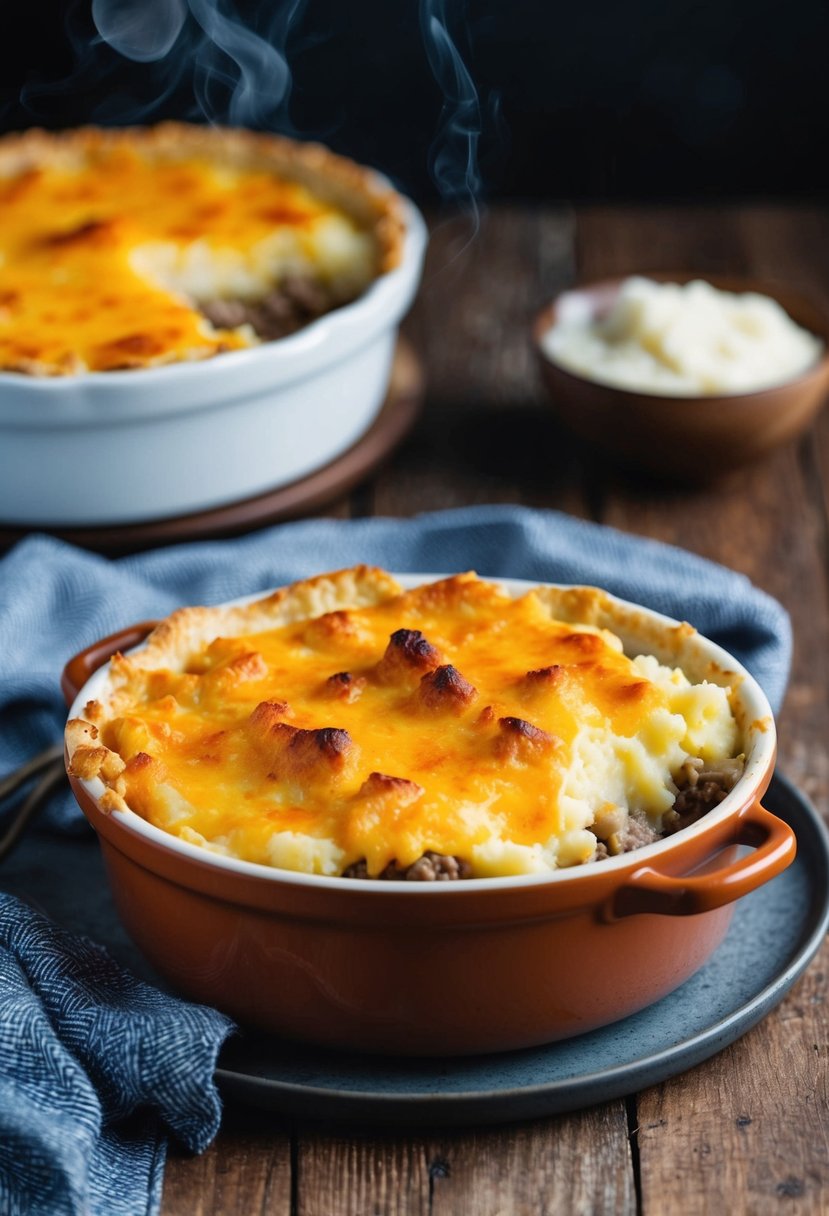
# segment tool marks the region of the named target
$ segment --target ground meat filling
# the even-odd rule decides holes
[[[721,803],[743,774],[745,765],[744,756],[720,763],[716,768],[707,769],[701,760],[689,759],[678,776],[677,782],[679,790],[671,815],[671,822],[666,824],[666,835],[693,824],[704,814]]]
[[[633,812],[627,815],[623,826],[618,827],[614,818],[605,816],[603,832],[602,821],[598,816],[592,830],[602,832],[592,860],[599,861],[640,848],[691,825],[722,802],[744,771],[744,759],[740,757],[722,763],[717,769],[707,770],[701,760],[689,759],[677,776],[678,792],[672,810],[663,816],[663,832],[658,832],[652,827],[643,813]],[[427,852],[410,866],[401,869],[391,862],[377,877],[382,880],[427,881],[449,881],[470,878],[473,870],[468,862],[458,857]],[[342,876],[346,878],[365,879],[369,877],[365,860],[360,860],[347,867]]]
[[[599,841],[593,860],[600,860],[636,849],[690,826],[710,810],[719,805],[734,786],[744,770],[744,758],[740,757],[722,763],[715,769],[706,769],[702,760],[689,759],[677,776],[678,793],[672,810],[663,816],[663,829],[660,833],[652,827],[643,813],[630,813],[623,828]]]
[[[301,275],[292,275],[285,278],[278,287],[259,300],[220,299],[200,305],[201,312],[216,328],[235,329],[245,324],[250,325],[261,340],[270,341],[292,334],[333,309],[349,301],[337,296],[325,285]]]
[[[408,867],[400,868],[391,862],[377,877],[382,880],[409,881],[449,881],[465,879],[471,877],[471,867],[469,863],[458,857],[428,851]],[[361,860],[349,866],[343,873],[344,878],[365,879],[369,877],[365,860]]]

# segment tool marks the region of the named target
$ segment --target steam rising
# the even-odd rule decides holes
[[[67,33],[76,55],[71,77],[55,82],[39,82],[25,86],[20,100],[38,120],[50,120],[49,98],[89,94],[92,99],[87,120],[124,125],[156,121],[174,114],[193,120],[291,132],[287,108],[292,80],[286,53],[286,41],[306,0],[287,0],[259,5],[257,27],[241,17],[233,0],[92,0],[91,12],[95,33],[91,39],[78,3],[67,9]]]
[[[68,96],[89,98],[86,121],[124,125],[156,121],[174,114],[193,120],[296,134],[288,113],[292,81],[287,50],[306,0],[262,0],[251,9],[252,18],[241,16],[238,0],[91,0],[92,34],[83,0],[73,0],[66,8],[67,34],[76,54],[72,75],[59,81],[27,83],[20,100],[38,121],[61,121],[62,101]],[[481,188],[478,156],[483,118],[476,85],[458,46],[458,29],[450,28],[449,9],[456,27],[464,6],[447,0],[419,0],[419,15],[425,57],[444,98],[438,128],[430,150],[429,171],[443,199],[468,205],[477,225],[477,201]]]
[[[217,111],[221,114],[223,93],[229,90],[230,95],[222,121],[229,121],[230,125],[258,127],[268,125],[286,102],[290,91],[291,75],[284,48],[292,22],[299,11],[302,0],[276,5],[267,41],[237,19],[223,14],[215,0],[189,0],[189,7],[204,36],[195,65],[194,88],[197,100],[204,114],[215,122]],[[229,62],[229,70],[222,71],[221,58]],[[217,83],[225,86],[217,90]]]
[[[430,168],[434,181],[444,198],[455,201],[467,201],[474,210],[481,186],[478,165],[478,147],[482,124],[478,94],[472,78],[449,32],[446,10],[446,0],[421,0],[420,18],[425,50],[430,67],[444,97],[439,129],[430,151]]]
[[[131,60],[139,62],[155,62],[168,54],[181,32],[187,17],[187,0],[148,0],[142,5],[137,5],[131,0],[92,0],[92,17],[101,38],[120,54]]]

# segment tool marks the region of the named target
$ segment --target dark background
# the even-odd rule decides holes
[[[822,195],[827,186],[829,5],[822,0],[581,0],[541,3],[530,0],[427,0],[426,21],[442,18],[477,87],[478,108],[440,39],[425,41],[418,0],[304,0],[288,23],[292,3],[236,1],[235,12],[265,41],[283,45],[294,77],[288,105],[269,96],[269,68],[253,84],[247,123],[320,139],[362,161],[378,165],[420,200],[457,196],[480,185],[489,197],[592,199],[703,198],[754,196],[793,198]],[[235,62],[208,40],[190,13],[167,58],[138,64],[116,53],[98,37],[87,0],[68,4],[20,1],[0,12],[0,61],[4,128],[146,121],[174,116],[227,122],[239,74]],[[186,0],[96,0],[100,3],[129,5],[152,25],[182,10]]]

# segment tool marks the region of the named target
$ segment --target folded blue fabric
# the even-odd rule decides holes
[[[433,513],[410,520],[308,521],[267,530],[241,540],[182,546],[110,561],[41,536],[26,540],[0,561],[0,776],[61,736],[66,714],[57,686],[62,665],[75,651],[131,622],[162,616],[183,603],[213,603],[267,589],[298,577],[368,561],[398,572],[451,572],[472,568],[484,575],[594,584],[690,623],[731,651],[760,681],[776,709],[783,697],[790,663],[791,635],[788,617],[780,605],[742,576],[682,551],[550,512],[495,506]],[[177,1002],[125,975],[98,948],[65,934],[11,898],[0,896],[0,1212],[99,1213],[153,1212],[157,1205],[167,1128],[198,1151],[214,1133],[219,1112],[211,1080],[214,1057],[229,1025],[220,1015]],[[48,822],[64,831],[82,828],[84,821],[69,795],[53,799]],[[154,1113],[127,1121],[130,1113],[147,1105]]]
[[[65,932],[14,897],[0,894],[0,1211],[6,1216],[130,1216],[157,1211],[169,1131],[195,1152],[205,1149],[217,1131],[221,1112],[212,1077],[219,1048],[233,1024],[215,1010],[186,1004],[131,977],[97,945]]]

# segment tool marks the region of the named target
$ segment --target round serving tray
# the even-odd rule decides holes
[[[815,809],[789,781],[776,775],[763,804],[795,828],[799,854],[792,866],[758,891],[738,902],[727,937],[706,965],[675,992],[639,1013],[595,1032],[534,1049],[483,1057],[405,1060],[339,1054],[251,1035],[230,1040],[220,1058],[217,1076],[227,1096],[296,1116],[362,1123],[437,1126],[506,1122],[566,1112],[625,1095],[660,1082],[707,1059],[745,1033],[784,997],[818,949],[829,927],[829,837]]]
[[[64,528],[58,524],[32,529],[0,526],[0,548],[8,547],[32,531],[45,532],[75,545],[105,554],[120,553],[187,541],[232,536],[287,519],[310,513],[350,491],[386,460],[411,429],[420,411],[423,399],[424,377],[420,360],[408,342],[400,337],[396,348],[387,396],[372,425],[354,445],[328,464],[293,482],[259,495],[205,511],[166,519],[126,525]]]
[[[763,803],[792,826],[798,839],[798,857],[788,870],[738,903],[727,937],[706,965],[678,990],[638,1014],[597,1031],[543,1047],[499,1055],[432,1060],[371,1057],[333,1052],[246,1032],[230,1038],[221,1054],[216,1075],[226,1097],[293,1116],[355,1123],[439,1126],[504,1122],[561,1113],[631,1093],[664,1080],[702,1062],[741,1036],[782,1000],[817,951],[829,927],[829,837],[814,807],[790,782],[777,774]],[[96,939],[133,970],[156,982],[118,924],[96,845],[90,838],[29,836],[0,868],[0,888],[32,901],[64,925]]]

